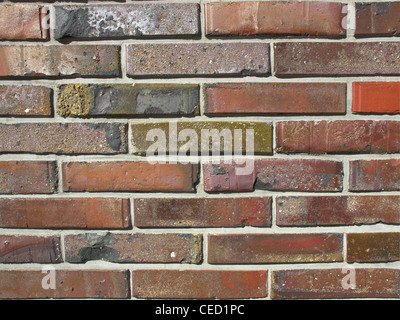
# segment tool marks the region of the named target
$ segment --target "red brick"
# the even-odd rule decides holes
[[[0,116],[52,116],[52,90],[49,88],[41,86],[9,85],[2,85],[0,88]]]
[[[400,191],[400,159],[388,159],[386,160],[360,160],[350,161],[349,165],[350,169],[349,188],[350,191]]]
[[[0,263],[57,263],[62,262],[60,243],[60,238],[55,236],[34,236],[12,235],[0,235]]]
[[[112,45],[59,45],[41,46],[33,45],[25,46],[16,45],[12,46],[0,46],[0,77],[31,77],[35,78],[58,77],[94,77],[109,76],[113,77],[120,76],[120,47]]]
[[[400,121],[384,121],[360,120],[348,121],[344,120],[330,121],[322,121],[296,121],[278,122],[276,126],[276,136],[277,152],[284,153],[336,154],[367,154],[400,153]]]
[[[349,262],[383,262],[396,261],[400,260],[400,233],[393,232],[387,233],[379,232],[381,233],[352,233],[347,235],[347,256],[346,260]]]
[[[49,273],[43,273],[39,270],[20,270],[0,271],[0,299],[9,299],[66,298],[84,298],[125,299],[129,298],[129,271],[121,270],[59,270],[55,269],[55,289],[44,289],[42,286],[42,281],[46,282]]]
[[[376,224],[376,223],[395,224],[400,224],[400,196],[387,196],[380,195],[378,196],[312,196],[290,197],[278,197],[276,203],[276,223],[280,226],[310,226],[347,225]]]
[[[218,84],[205,84],[205,113],[209,115],[218,114],[345,114],[346,110],[346,84],[342,83],[218,83]],[[292,101],[296,101],[295,105]]]
[[[222,161],[219,164],[207,163],[203,165],[204,183],[204,190],[207,192],[226,192],[224,191],[236,192],[253,191],[254,189],[280,191],[329,191],[336,192],[342,190],[342,184],[343,174],[341,162],[309,159],[256,159],[254,160],[249,160],[247,164],[239,164],[232,160],[232,164],[228,164]],[[240,170],[246,171],[241,173]],[[249,168],[245,170],[242,168]]]
[[[314,299],[333,298],[337,299],[350,298],[400,298],[400,270],[392,269],[364,269],[358,268],[354,269],[355,289],[348,288],[350,275],[348,269],[325,269],[303,270],[285,270],[273,271],[272,276],[272,290],[271,297],[274,299]]]
[[[344,35],[345,31],[342,27],[342,22],[344,18],[343,7],[342,3],[306,2],[299,2],[295,1],[283,2],[274,1],[270,2],[252,1],[241,2],[225,2],[205,3],[206,34],[209,36],[236,36],[259,35],[284,35],[307,36],[332,36],[339,37]]]
[[[130,227],[129,214],[129,199],[100,198],[57,198],[37,199],[31,198],[27,199],[17,198],[10,199],[2,198],[0,201],[0,226],[4,228],[63,228],[86,229],[122,229]]]
[[[400,42],[394,42],[300,42],[296,43],[292,42],[286,43],[274,43],[274,65],[275,74],[279,77],[306,76],[334,76],[383,75],[400,75]]]
[[[400,82],[353,82],[352,86],[353,88],[352,93],[353,97],[352,108],[352,112],[357,113],[375,113],[379,114],[383,113],[390,114],[395,114],[400,113]]]
[[[328,262],[343,261],[342,251],[343,247],[342,240],[342,235],[336,234],[231,234],[225,235],[208,235],[208,262],[212,264],[250,264],[283,263],[291,263]]]
[[[4,141],[0,147],[0,152],[7,153],[23,153],[48,154],[52,153],[57,154],[106,154],[127,153],[128,149],[127,144],[127,125],[120,123],[22,123],[20,124],[0,124],[0,141]]]
[[[32,193],[45,194],[54,193],[57,189],[57,176],[56,163],[54,162],[40,161],[0,161],[0,194],[27,194]]]
[[[40,40],[47,39],[49,35],[49,30],[44,23],[47,22],[47,11],[44,7],[36,5],[20,4],[14,4],[10,5],[0,5],[0,40]]]
[[[133,44],[127,46],[127,74],[131,77],[157,77],[164,76],[168,77],[187,76],[228,76],[270,75],[269,49],[269,45],[262,43],[183,43],[176,44],[165,43],[151,44]]]
[[[242,271],[198,270],[136,270],[132,272],[132,295],[139,298],[182,299],[229,299],[256,298],[265,297],[267,294],[266,282],[267,282],[267,271]]]
[[[161,163],[151,164],[146,161],[138,161],[134,162],[122,161],[108,161],[106,162],[71,162],[63,164],[63,187],[64,191],[81,191],[96,192],[100,191],[145,192],[153,191],[166,192],[191,192],[195,191],[195,185],[198,180],[198,165],[184,164],[177,163],[175,164]]]
[[[66,259],[67,262],[78,263],[83,263],[93,260],[103,260],[118,263],[188,263],[197,264],[201,263],[202,257],[202,236],[191,234],[168,234],[120,233],[113,233],[99,234],[88,233],[80,234],[66,235],[64,239]]]
[[[400,34],[400,22],[399,18],[400,14],[400,3],[396,2],[385,2],[381,3],[377,2],[371,3],[356,3],[356,26],[355,35],[360,37],[365,36],[396,36]]]
[[[271,197],[248,197],[244,198],[142,198],[134,199],[134,223],[136,227],[144,228],[155,227],[171,228],[188,227],[237,227],[250,226],[267,227],[271,226]]]

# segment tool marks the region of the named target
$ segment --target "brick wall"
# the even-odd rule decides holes
[[[0,298],[118,298],[123,299],[166,298],[305,299],[312,298],[400,298],[400,21],[400,3],[396,1],[380,3],[332,2],[208,1],[97,1],[82,2],[52,1],[1,1],[0,6]],[[147,136],[152,129],[164,132],[169,157],[185,146],[185,138],[174,142],[170,126],[178,133],[190,132],[200,136],[204,129],[230,133],[254,131],[252,151],[244,135],[235,137],[242,152],[233,162],[218,158],[213,145],[196,140],[192,147],[205,147],[205,153],[192,154],[191,161],[148,161],[147,153],[156,143]],[[238,173],[244,159],[251,160],[252,171]],[[221,143],[220,155],[230,147]]]

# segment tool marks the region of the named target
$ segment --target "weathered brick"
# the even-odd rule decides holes
[[[16,85],[2,85],[0,88],[0,116],[52,116],[52,89],[42,86]]]
[[[357,113],[375,113],[379,114],[382,113],[393,114],[400,113],[400,82],[353,82],[352,87],[352,112]]]
[[[190,154],[192,155],[209,154],[230,156],[234,153],[247,154],[272,154],[272,125],[264,122],[246,121],[176,121],[162,122],[158,121],[156,122],[139,122],[131,124],[132,140],[134,152],[140,155],[173,154],[182,153],[182,155]],[[247,139],[251,139],[252,145],[247,144]],[[187,150],[189,144],[192,148]],[[154,142],[156,136],[158,140]]]
[[[48,38],[49,34],[49,30],[44,23],[47,21],[47,11],[44,7],[36,5],[20,4],[0,5],[0,40],[43,40]]]
[[[104,162],[74,162],[64,163],[62,168],[63,174],[63,187],[64,191],[81,191],[94,192],[103,191],[142,192],[193,192],[198,179],[199,166],[194,164],[179,164],[160,163],[152,164],[146,161],[137,161],[133,162],[125,161],[108,161]]]
[[[364,269],[358,268],[353,270],[339,269],[290,270],[285,270],[273,271],[272,276],[272,289],[271,298],[276,299],[310,299],[333,298],[337,299],[348,298],[400,298],[400,270],[392,269]],[[347,279],[352,277],[348,272],[354,272],[354,283]],[[355,288],[347,287],[355,283]]]
[[[205,84],[205,114],[211,115],[216,114],[345,114],[346,110],[346,84],[342,83],[218,83],[218,84]]]
[[[237,227],[250,226],[267,227],[271,226],[271,197],[248,197],[244,198],[142,198],[134,199],[134,223],[136,227],[146,228],[153,227],[173,228],[182,227]]]
[[[62,262],[60,243],[60,238],[55,236],[34,236],[12,235],[0,235],[0,263],[58,263]]]
[[[312,196],[290,197],[278,197],[276,201],[276,223],[280,226],[310,226],[345,225],[354,225],[384,223],[387,224],[400,224],[400,197],[395,195],[391,196],[382,195],[378,196]]]
[[[113,45],[55,45],[45,46],[29,45],[23,46],[19,45],[9,46],[0,46],[0,77],[31,77],[36,78],[59,77],[97,77],[106,76],[115,77],[121,75],[120,66],[120,47]]]
[[[400,14],[400,3],[396,2],[381,2],[383,3],[374,2],[372,3],[356,3],[356,23],[355,36],[396,36],[400,34],[400,22],[399,18]]]
[[[25,199],[19,198],[7,199],[3,197],[0,201],[0,226],[3,228],[63,228],[86,229],[124,229],[130,227],[129,214],[129,199],[100,198],[49,198],[45,199],[29,198]]]
[[[346,33],[342,26],[342,22],[345,16],[342,3],[308,2],[299,2],[295,1],[283,2],[274,1],[270,2],[252,1],[240,2],[222,2],[206,3],[205,8],[206,34],[209,36],[229,36],[270,35],[321,36],[331,36],[338,37],[342,36]]]
[[[345,120],[329,121],[322,121],[294,121],[278,122],[276,126],[276,151],[282,153],[299,153],[322,154],[347,154],[345,153],[362,154],[400,153],[400,121],[387,121],[357,120],[349,121]]]
[[[379,232],[381,233],[351,233],[347,235],[347,262],[381,262],[396,261],[400,260],[400,233],[393,232],[387,233]]]
[[[58,88],[57,112],[62,116],[84,117],[127,116],[137,117],[161,115],[187,116],[199,114],[199,85],[153,84],[76,84],[60,85]]]
[[[350,170],[349,187],[350,191],[400,191],[400,159],[389,159],[387,160],[360,160],[350,161],[349,166]]]
[[[131,77],[155,77],[166,76],[170,77],[185,76],[237,76],[252,75],[256,76],[261,75],[265,76],[270,74],[269,44],[260,43],[218,43],[214,44],[208,43],[178,43],[176,44],[166,43],[160,44],[137,44],[127,45],[127,75]]]
[[[0,153],[19,153],[23,152],[27,153],[44,154],[108,154],[127,153],[127,125],[118,123],[24,123],[19,124],[0,124],[0,141],[5,141],[0,147]]]
[[[166,37],[181,36],[198,36],[200,31],[199,28],[199,5],[194,3],[185,3],[147,4],[111,5],[58,6],[55,7],[55,39],[68,38],[116,38],[160,36]]]
[[[309,159],[255,159],[243,164],[237,163],[235,159],[230,165],[222,160],[219,164],[209,163],[203,164],[204,184],[204,190],[207,192],[222,192],[226,191],[235,192],[253,191],[254,189],[280,191],[329,191],[336,192],[342,190],[343,171],[341,162]]]
[[[132,272],[132,296],[140,298],[155,298],[166,299],[170,298],[177,299],[213,299],[211,298],[224,299],[258,298],[267,296],[267,290],[266,286],[267,278],[267,271],[252,271],[188,270],[136,270]]]
[[[275,74],[279,77],[298,76],[302,75],[307,76],[316,76],[377,75],[400,75],[400,42],[356,42],[352,43],[348,42],[322,42],[318,43],[314,42],[306,42],[292,43],[274,43],[275,54]]]
[[[42,283],[43,278],[48,274],[40,272],[42,270],[2,270],[0,273],[0,299],[20,299],[53,298],[84,298],[125,299],[129,298],[129,271],[121,270],[56,270],[56,289],[50,289],[43,288]]]
[[[55,192],[57,189],[57,176],[56,163],[49,161],[0,161],[0,194],[27,194],[31,193],[44,194],[49,194]]]
[[[271,263],[328,262],[343,261],[342,250],[343,250],[342,235],[336,234],[231,234],[225,235],[208,235],[208,262],[212,264],[262,264]]]
[[[102,260],[119,263],[192,263],[197,264],[201,262],[202,258],[202,236],[190,234],[146,234],[142,233],[120,234],[113,233],[97,234],[89,233],[91,234],[81,234],[67,235],[64,240],[65,246],[66,261],[74,263],[82,263],[93,260]]]

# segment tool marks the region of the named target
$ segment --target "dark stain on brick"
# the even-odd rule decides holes
[[[212,165],[214,170],[212,174],[215,175],[223,175],[227,174],[227,173],[224,168],[217,165]]]
[[[380,15],[384,14],[389,13],[391,5],[391,3],[387,2],[383,3],[376,3],[376,7],[377,11],[376,10],[376,15]]]

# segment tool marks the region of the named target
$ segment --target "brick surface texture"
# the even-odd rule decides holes
[[[240,0],[236,1],[200,0],[0,1],[0,299],[190,300],[217,299],[256,301],[290,299],[400,299],[400,41],[400,2],[392,0],[375,2],[324,0],[310,1]]]

